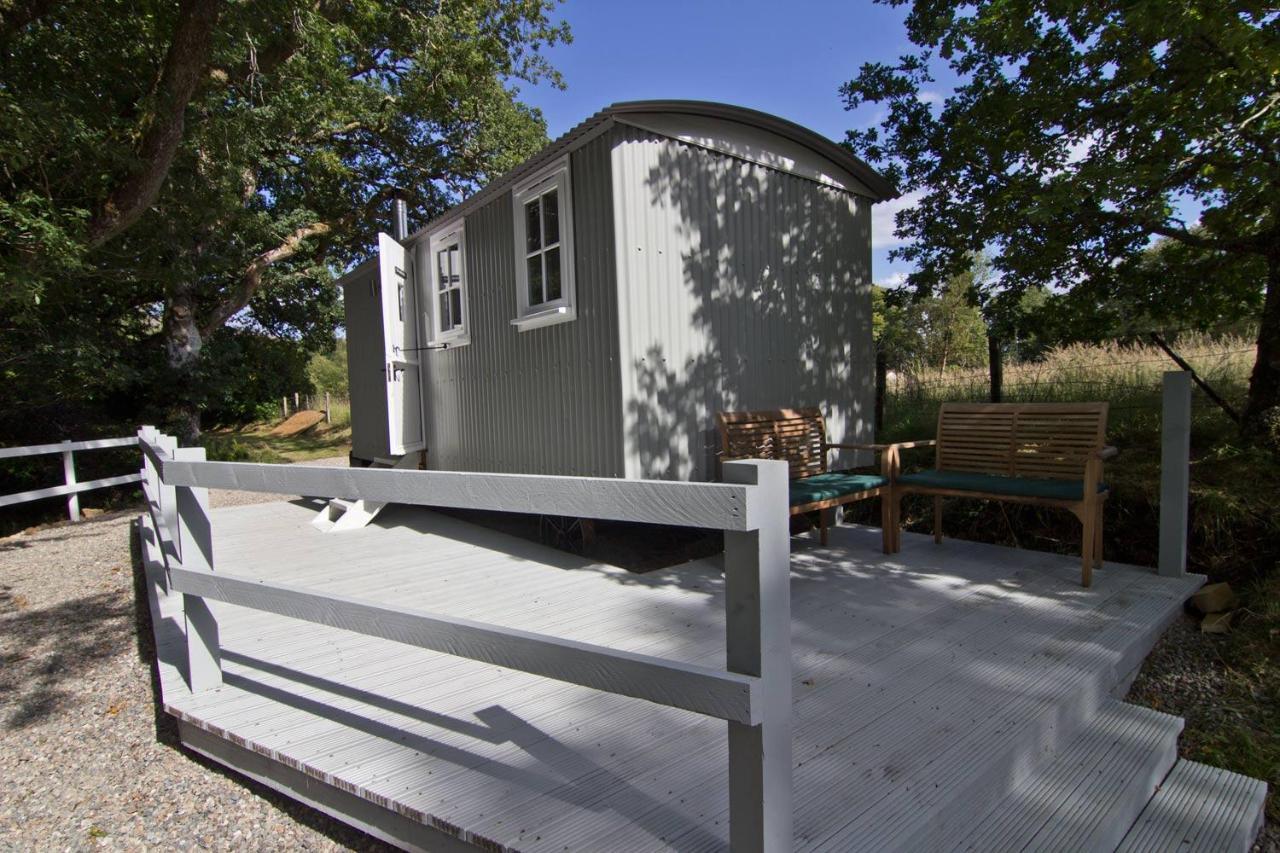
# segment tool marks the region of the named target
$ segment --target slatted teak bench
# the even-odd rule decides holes
[[[881,500],[884,553],[890,553],[892,544],[888,445],[827,442],[824,419],[820,408],[809,407],[795,409],[725,412],[718,413],[718,422],[721,439],[720,461],[749,458],[783,460],[789,463],[790,487],[790,514],[795,515],[820,510],[820,538],[823,545],[828,543],[828,511],[838,506],[878,496]],[[883,451],[881,474],[828,470],[829,451],[838,449]]]
[[[1103,461],[1115,455],[1116,449],[1105,445],[1107,403],[970,404],[946,403],[940,409],[936,439],[893,444],[887,454],[892,478],[893,551],[900,549],[901,498],[910,493],[934,496],[933,527],[935,542],[941,542],[941,502],[943,497],[980,498],[1061,507],[1072,511],[1082,522],[1082,584],[1089,587],[1093,569],[1102,563],[1103,505],[1110,491],[1103,480]],[[901,475],[901,450],[937,445],[935,469]]]

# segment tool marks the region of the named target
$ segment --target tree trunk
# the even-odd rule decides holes
[[[1258,333],[1256,361],[1251,376],[1247,401],[1242,421],[1242,430],[1246,437],[1266,441],[1274,446],[1280,446],[1280,252],[1273,252],[1267,256],[1267,289]]]
[[[992,333],[987,334],[990,383],[990,399],[992,403],[1000,403],[1002,399],[1002,386],[1003,374],[1002,355],[999,339]]]
[[[167,301],[162,332],[170,383],[161,391],[169,398],[163,402],[171,414],[172,427],[183,445],[191,446],[198,441],[201,433],[200,409],[196,370],[203,344],[203,340],[196,318],[196,307],[191,285],[181,284],[171,288]]]

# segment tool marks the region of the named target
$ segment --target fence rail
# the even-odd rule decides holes
[[[190,691],[197,694],[222,684],[218,623],[206,600],[215,600],[376,637],[719,718],[728,722],[731,845],[735,850],[778,851],[790,849],[792,812],[790,605],[787,470],[785,462],[741,461],[724,464],[724,483],[660,482],[545,476],[283,466],[206,461],[203,449],[179,449],[173,438],[144,426],[136,437],[143,456],[142,480],[152,527],[161,546],[169,591],[183,594]],[[397,502],[418,505],[501,510],[717,528],[725,531],[726,666],[723,671],[540,634],[216,572],[207,492],[209,487]]]
[[[63,460],[64,484],[0,496],[0,508],[53,497],[67,496],[68,515],[72,521],[80,520],[79,494],[86,491],[140,482],[141,474],[129,474],[86,481],[77,481],[74,459],[74,452],[80,451],[133,446],[139,439],[132,437],[72,441],[19,447],[0,448],[0,460],[42,455],[61,454]]]

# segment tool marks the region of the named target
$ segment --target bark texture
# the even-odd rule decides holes
[[[1243,428],[1246,436],[1267,441],[1280,448],[1280,249],[1267,256],[1267,288],[1257,342],[1257,355],[1250,381],[1248,399],[1243,417]]]

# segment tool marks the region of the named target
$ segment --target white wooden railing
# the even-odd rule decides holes
[[[343,629],[719,718],[728,722],[731,847],[739,851],[789,851],[792,839],[792,781],[789,538],[786,462],[751,460],[724,463],[722,484],[523,475],[206,462],[203,448],[178,448],[174,439],[146,426],[137,435],[144,459],[142,478],[152,524],[166,560],[168,590],[183,594],[190,690],[200,693],[222,685],[218,623],[205,600],[210,599]],[[241,577],[216,569],[207,493],[209,487],[240,490],[618,520],[722,529],[725,541],[726,669],[703,667],[515,629]]]
[[[68,514],[72,521],[80,520],[79,493],[86,491],[138,482],[141,476],[136,473],[81,482],[76,479],[74,452],[80,451],[133,446],[138,440],[132,437],[124,437],[81,441],[64,441],[56,443],[18,447],[0,448],[0,460],[39,455],[62,454],[65,484],[0,496],[0,508],[7,506],[48,498],[66,495]]]

